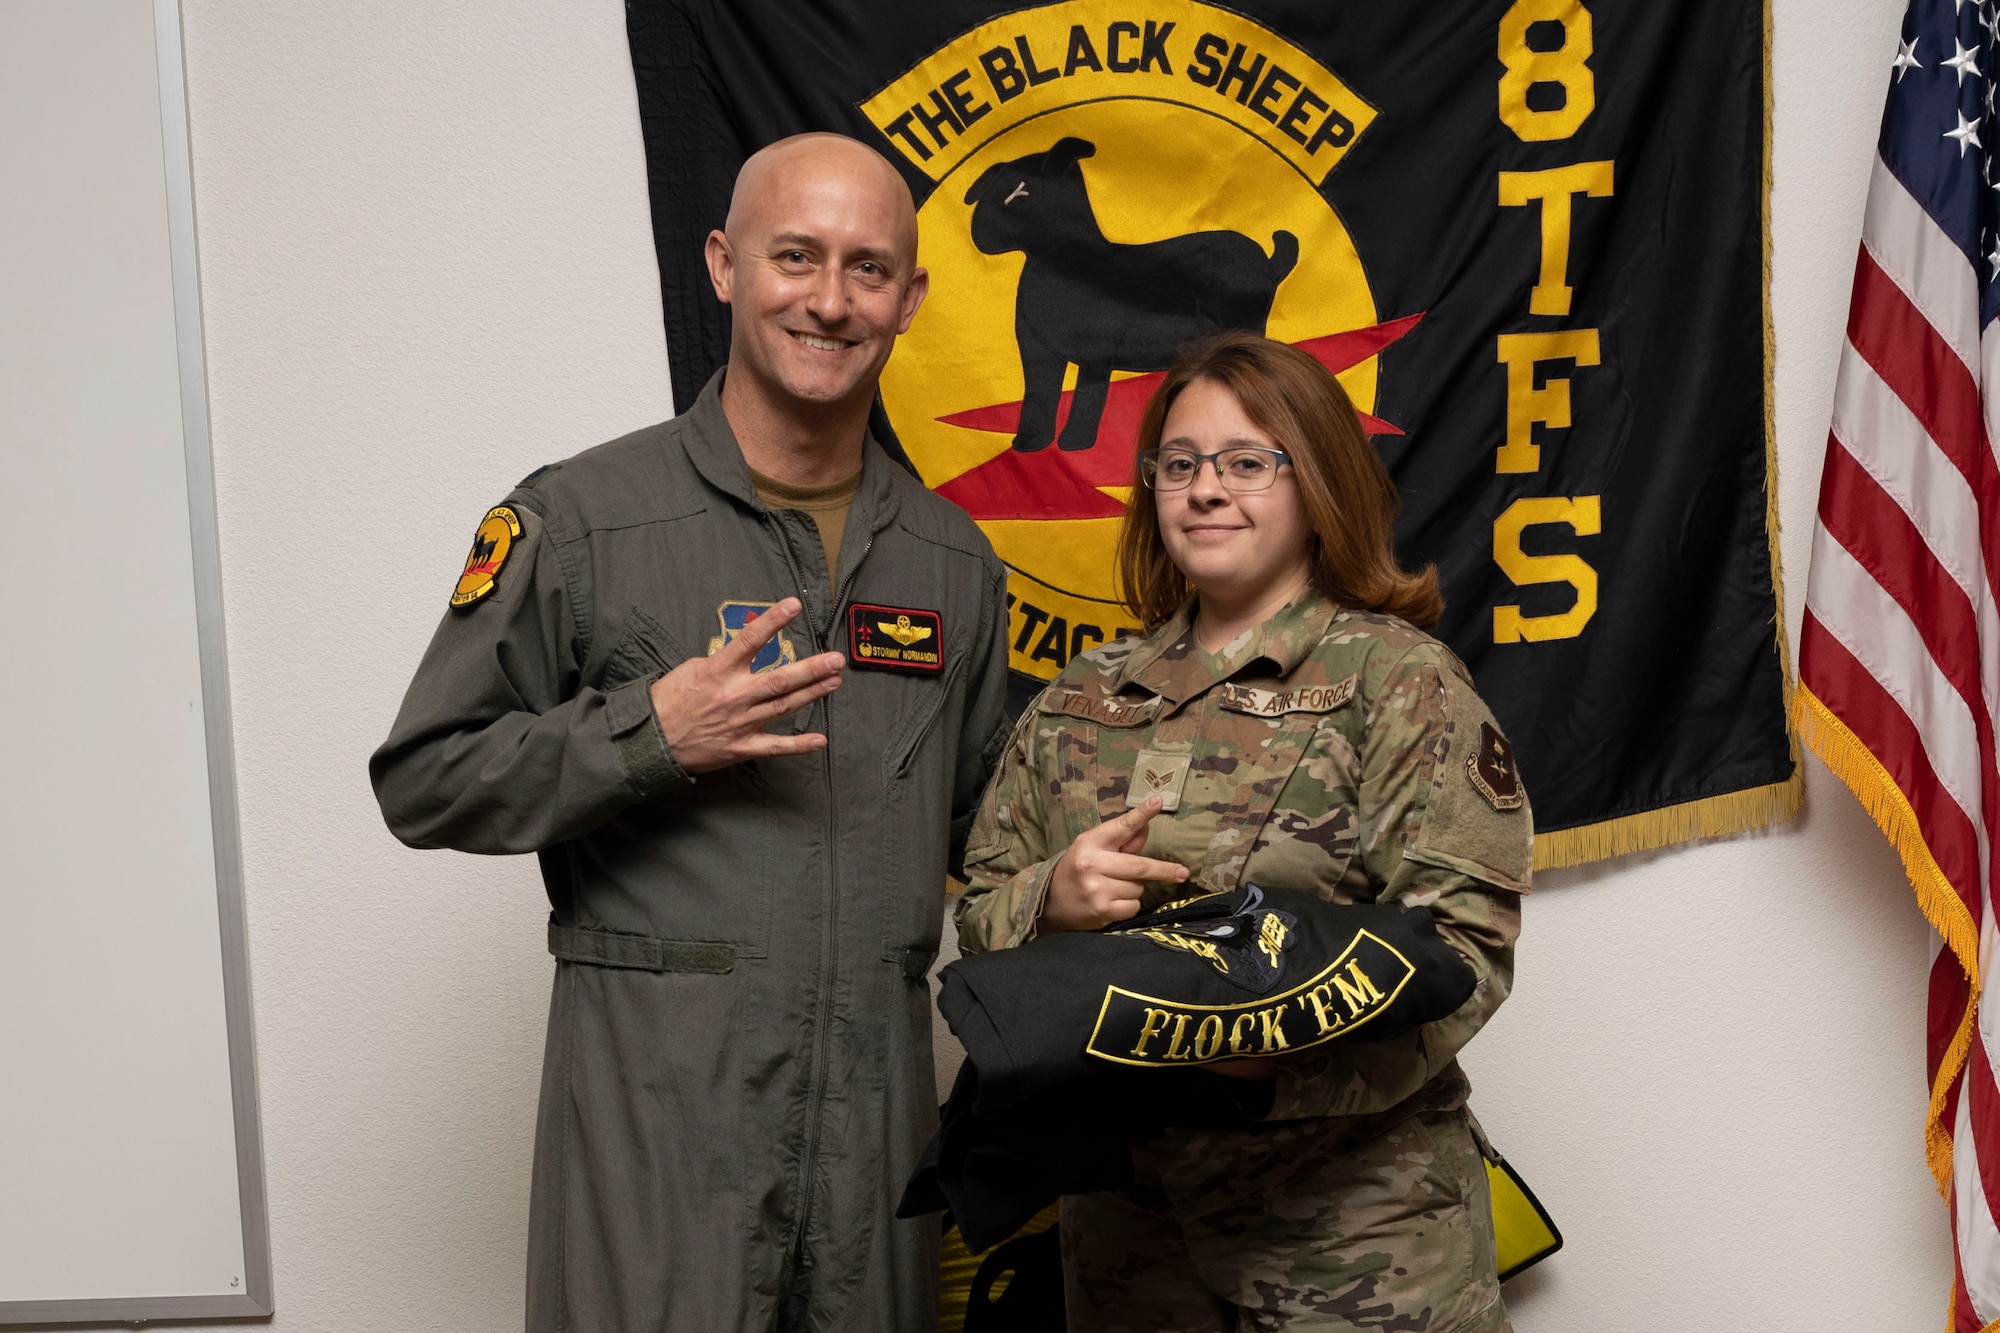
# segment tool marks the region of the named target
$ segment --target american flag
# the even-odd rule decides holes
[[[2000,688],[2000,624],[1992,590],[2000,556],[2000,475],[1992,445],[2000,436],[2000,231],[1995,0],[1913,0],[1890,70],[1887,103],[1872,174],[1820,495],[1801,648],[1797,715],[1806,741],[1857,794],[1899,850],[1923,910],[1943,940],[1929,976],[1927,1062],[1931,1093],[1926,1139],[1932,1169],[1952,1205],[1957,1263],[1950,1328],[1969,1333],[2000,1326],[2000,1094],[1993,1069],[2000,1044],[2000,1005],[1981,1006],[1982,962],[1989,966],[1996,932],[1990,845],[2000,814],[1993,725]]]

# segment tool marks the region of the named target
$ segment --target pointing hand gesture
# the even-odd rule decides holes
[[[1152,796],[1139,806],[1078,836],[1062,855],[1053,872],[1038,924],[1042,933],[1094,929],[1138,915],[1146,882],[1182,883],[1190,873],[1184,866],[1139,855],[1145,844],[1149,822],[1162,810],[1160,797]]]
[[[759,673],[752,672],[753,659],[802,610],[798,598],[786,598],[753,620],[711,656],[687,660],[652,684],[649,694],[675,761],[688,773],[709,772],[750,758],[811,752],[827,744],[822,734],[774,735],[763,729],[839,688],[844,659],[839,653],[828,653]]]

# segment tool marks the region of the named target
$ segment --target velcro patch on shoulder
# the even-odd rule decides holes
[[[518,516],[512,508],[501,504],[489,510],[478,526],[461,575],[450,598],[450,605],[455,608],[468,606],[493,592],[500,574],[523,530]]]
[[[1281,691],[1266,690],[1235,684],[1225,684],[1222,706],[1226,710],[1258,716],[1273,717],[1297,712],[1330,713],[1350,702],[1357,687],[1358,674],[1352,674],[1328,686],[1303,686]]]
[[[1491,722],[1482,722],[1480,730],[1480,748],[1466,762],[1467,774],[1473,786],[1496,811],[1513,811],[1524,805],[1524,797],[1511,744]]]
[[[1160,711],[1161,702],[1157,697],[1133,704],[1076,691],[1045,694],[1039,705],[1039,711],[1044,714],[1079,717],[1113,727],[1138,727],[1154,720]]]

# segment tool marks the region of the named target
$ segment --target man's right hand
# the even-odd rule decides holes
[[[675,762],[688,773],[709,772],[747,759],[811,752],[827,744],[823,734],[774,735],[763,730],[769,723],[790,715],[840,687],[843,655],[833,652],[761,672],[752,672],[753,659],[802,610],[798,598],[787,598],[755,618],[713,655],[686,661],[650,685],[650,697]]]
[[[1191,872],[1182,865],[1139,855],[1147,839],[1147,825],[1162,810],[1159,796],[1152,796],[1139,806],[1076,837],[1054,868],[1038,923],[1039,933],[1096,929],[1138,915],[1147,882],[1182,883]]]

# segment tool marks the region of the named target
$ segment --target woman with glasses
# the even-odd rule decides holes
[[[1189,347],[1148,404],[1118,553],[1126,599],[1147,630],[1077,657],[1023,715],[972,830],[957,929],[966,953],[1024,945],[1053,932],[1098,929],[1178,898],[1252,884],[1310,890],[1335,903],[1391,903],[1426,911],[1480,978],[1472,998],[1451,1017],[1381,1041],[1338,1040],[1284,1054],[1209,1062],[1245,1113],[1241,1129],[1167,1129],[1133,1143],[1134,1188],[1064,1198],[1061,1228],[1070,1327],[1075,1330],[1495,1330],[1509,1327],[1498,1291],[1486,1179],[1457,1054],[1509,993],[1521,894],[1529,883],[1531,822],[1510,749],[1456,657],[1424,631],[1443,610],[1434,571],[1404,572],[1390,548],[1398,496],[1337,380],[1304,352],[1250,334],[1224,333]]]

